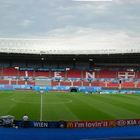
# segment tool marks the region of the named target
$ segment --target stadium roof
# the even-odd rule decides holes
[[[101,46],[99,48],[98,43],[94,42],[92,45],[94,46],[92,47],[87,49],[87,47],[81,49],[80,46],[76,46],[76,44],[69,44],[69,41],[65,41],[65,44],[63,39],[63,48],[62,45],[62,40],[54,39],[53,40],[47,39],[32,39],[6,38],[0,38],[0,53],[11,53],[30,54],[54,54],[58,55],[71,54],[75,55],[78,54],[90,54],[88,55],[97,54],[121,54],[140,53],[140,49],[134,47],[130,49],[131,48],[113,48]]]

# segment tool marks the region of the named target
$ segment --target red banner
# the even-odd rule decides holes
[[[140,119],[130,119],[126,120],[111,120],[95,121],[75,121],[67,122],[67,128],[95,128],[110,127],[116,127],[129,126],[140,125]]]
[[[129,119],[127,120],[116,120],[117,127],[118,126],[129,126],[140,125],[140,119]]]

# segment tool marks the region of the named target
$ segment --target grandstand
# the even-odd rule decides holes
[[[0,85],[29,85],[30,87],[38,85],[47,86],[58,86],[81,87],[89,87],[98,86],[105,89],[109,88],[120,89],[140,89],[140,71],[139,67],[140,63],[140,55],[137,50],[124,50],[113,52],[113,50],[105,50],[101,52],[101,50],[90,52],[92,51],[83,51],[77,50],[73,53],[71,50],[67,51],[63,50],[64,53],[60,52],[60,50],[50,50],[49,48],[45,51],[39,51],[32,49],[33,50],[27,49],[10,49],[10,47],[14,48],[20,45],[23,47],[26,46],[26,47],[31,45],[31,49],[35,44],[40,44],[44,45],[48,40],[44,40],[14,39],[0,39],[1,48],[0,53]],[[7,48],[5,49],[5,45]]]

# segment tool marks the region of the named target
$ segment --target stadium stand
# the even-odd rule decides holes
[[[2,76],[17,76],[18,70],[17,70],[14,68],[3,68],[2,71]]]
[[[97,72],[96,73],[96,78],[117,78],[117,72],[115,71],[106,70],[102,70]]]
[[[70,56],[64,55],[54,55],[52,58],[52,55],[40,55],[30,54],[32,55],[24,54],[19,54],[13,53],[11,54],[3,53],[0,57],[3,61],[0,61],[0,84],[11,85],[35,85],[40,83],[36,80],[40,78],[45,79],[44,83],[40,81],[45,87],[45,84],[52,86],[86,86],[88,87],[93,86],[97,86],[105,88],[132,88],[132,89],[136,88],[140,88],[140,78],[139,59],[134,58],[140,58],[139,54],[132,55],[130,54],[123,55],[119,54],[103,55],[94,55],[96,54],[88,55],[68,55]],[[95,61],[89,61],[91,57]],[[46,62],[47,59],[47,64]]]
[[[118,88],[120,83],[119,83],[121,78],[121,87],[124,88],[138,88],[140,87],[140,83],[139,78],[140,74],[139,72],[115,71],[106,70],[94,71],[76,70],[72,69],[73,70],[57,71],[52,71],[51,69],[48,71],[42,71],[30,70],[26,70],[22,71],[18,69],[10,67],[11,68],[1,68],[0,71],[1,75],[0,82],[2,84],[20,84],[18,85],[24,84],[28,84],[35,85],[35,83],[33,79],[41,77],[48,78],[52,80],[51,85],[54,86],[59,86],[57,85],[66,86],[98,86],[112,88]],[[28,81],[27,83],[24,81]],[[59,82],[60,79],[60,84]]]

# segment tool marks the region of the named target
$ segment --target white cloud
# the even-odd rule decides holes
[[[140,12],[140,0],[112,0],[112,2],[84,2],[68,0],[40,0],[35,2],[35,0],[26,0],[22,1],[16,0],[0,0],[0,20],[1,18],[0,27],[0,37],[8,37],[39,38],[46,38],[49,40],[48,43],[50,47],[58,48],[63,47],[63,48],[76,49],[78,47],[81,49],[106,48],[135,48],[140,48],[140,26],[139,28],[140,18],[139,14]]]
[[[138,0],[114,0],[112,1],[118,4],[136,4],[140,3],[140,1]]]
[[[22,48],[25,47],[26,48],[31,47],[29,48],[47,51],[48,50],[86,50],[90,51],[95,50],[101,50],[116,49],[114,50],[139,49],[140,47],[140,36],[132,32],[128,32],[112,30],[103,30],[90,28],[80,27],[77,28],[68,26],[70,27],[68,27],[55,29],[51,31],[50,31],[43,39],[41,35],[40,38],[37,36],[32,36],[33,41],[35,39],[36,37],[37,41],[39,38],[39,42],[38,43],[34,42],[34,41],[29,45],[31,46],[26,45],[24,46],[20,45],[22,46],[18,46]],[[27,35],[25,36],[30,37],[29,35],[27,36]],[[43,41],[40,40],[44,39],[43,40]]]
[[[50,34],[46,37],[50,40],[50,44],[54,47],[57,43],[57,49],[61,48],[74,49],[79,49],[83,50],[90,49],[88,50],[101,49],[118,49],[129,48],[129,49],[133,48],[138,49],[140,46],[140,37],[133,36],[128,33],[121,31],[104,30],[100,30],[89,28],[85,28],[81,27],[77,28],[68,27],[66,28],[56,29],[48,33]],[[55,42],[55,45],[53,45],[53,42]],[[52,44],[51,42],[52,40]]]

